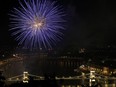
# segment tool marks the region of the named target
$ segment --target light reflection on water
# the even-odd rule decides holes
[[[116,87],[116,83],[112,83],[114,84],[102,84],[102,86],[103,87]],[[80,85],[63,85],[60,87],[83,87]],[[101,87],[101,86],[97,86],[97,87]],[[87,87],[86,85],[85,87]]]
[[[41,59],[36,58],[32,60],[32,58],[26,58],[22,61],[15,62],[11,62],[1,68],[4,70],[4,74],[6,77],[10,77],[15,76],[22,74],[23,71],[25,70],[29,71],[29,73],[36,75],[42,75],[46,73],[51,74],[49,75],[53,74],[60,76],[76,76],[77,74],[77,72],[74,72],[74,69],[80,66],[82,63],[81,61],[74,59],[70,59],[64,60],[66,59],[61,59],[57,60],[51,59],[43,60],[45,59],[39,60]],[[77,82],[73,81],[70,81],[69,83],[67,81],[65,84],[61,84],[61,87],[81,87],[81,86],[77,84],[80,82],[76,81]],[[102,87],[116,87],[116,85],[115,80],[113,84],[113,82],[110,84],[108,84],[102,83]],[[71,83],[70,82],[71,82],[75,84],[70,84]]]
[[[23,71],[27,71],[32,74],[37,75],[43,75],[48,73],[49,74],[54,74],[58,76],[74,76],[78,74],[75,71],[74,73],[74,69],[75,69],[81,65],[81,62],[78,60],[74,58],[75,59],[60,59],[52,58],[48,59],[40,58],[42,59],[36,58],[31,58],[27,57],[29,58],[25,58],[21,61],[15,61],[17,62],[13,61],[8,63],[1,67],[0,68],[1,69],[4,71],[4,75],[7,77],[11,77],[19,75],[23,73]]]
[[[80,80],[73,80],[71,83],[71,79],[70,81],[64,81],[61,85],[60,87],[91,87],[89,85],[91,84],[87,81],[84,81],[83,85],[82,86],[82,81]],[[107,83],[105,83],[106,81],[102,79],[98,82],[97,81],[93,83],[92,82],[92,87],[116,87],[116,79],[111,79],[113,80],[109,79],[111,80],[107,80]]]

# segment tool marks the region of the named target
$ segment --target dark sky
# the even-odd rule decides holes
[[[8,15],[11,10],[13,7],[14,6],[16,5],[14,1],[17,1],[15,0],[3,0],[1,1],[0,2],[0,47],[5,47],[3,46],[7,47],[5,46],[11,47],[9,46],[14,47],[12,46],[16,45],[14,40],[13,37],[11,37],[9,30],[9,16]]]
[[[88,48],[93,47],[101,47],[109,45],[113,45],[112,46],[116,45],[116,38],[115,40],[116,34],[116,2],[115,2],[112,0],[75,0],[75,2],[69,2],[72,3],[67,5],[69,5],[68,10],[71,17],[71,20],[69,24],[70,24],[70,28],[67,30],[69,31],[67,37],[67,42],[72,46],[73,44],[73,47],[77,47],[81,48],[84,47]]]
[[[115,0],[59,0],[64,7],[66,8],[68,21],[67,26],[67,28],[64,34],[63,41],[61,41],[61,44],[65,45],[63,46],[68,46],[76,48],[87,47],[95,47],[104,46],[109,44],[116,45],[116,4]],[[16,46],[16,42],[14,41],[13,37],[10,36],[10,32],[8,31],[9,27],[8,28],[9,22],[9,18],[8,14],[13,7],[18,5],[17,4],[18,0],[1,0],[0,3],[0,46]]]

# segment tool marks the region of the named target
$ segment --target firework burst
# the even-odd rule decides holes
[[[64,30],[65,29],[63,23],[66,21],[62,18],[64,17],[64,13],[62,9],[59,5],[57,5],[56,1],[52,2],[49,0],[23,0],[23,2],[19,1],[19,5],[21,5],[17,8],[14,8],[11,13],[10,16],[10,23],[11,27],[10,30],[12,33],[12,34],[19,43],[17,44],[22,45],[24,46],[22,47],[31,48],[31,49],[34,48],[40,47],[39,48],[43,47],[47,48],[51,48],[53,44],[56,44],[56,42],[61,40],[62,38],[62,30]]]

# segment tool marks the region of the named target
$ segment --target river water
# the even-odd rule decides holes
[[[46,58],[48,59],[41,57],[43,58],[39,57],[41,58],[36,58],[36,57],[32,59],[31,57],[24,57],[24,59],[19,61],[15,61],[14,63],[14,61],[10,62],[0,68],[3,69],[4,73],[3,73],[6,78],[8,78],[16,76],[23,74],[24,71],[28,71],[31,74],[39,76],[46,76],[44,75],[52,76],[52,75],[60,77],[70,77],[77,76],[81,75],[81,72],[76,72],[80,70],[77,69],[82,63],[83,65],[83,60],[82,60],[79,58],[66,58],[68,59],[62,58]],[[60,84],[60,87],[81,87],[79,86],[83,84],[83,81],[81,80],[65,80],[61,83],[57,83]],[[104,81],[99,81],[99,82],[102,86],[103,87],[116,87],[116,82],[115,80],[110,81],[112,80],[106,82]],[[84,84],[89,84],[89,81],[84,81]],[[75,68],[76,69],[78,70],[76,71],[74,71]]]

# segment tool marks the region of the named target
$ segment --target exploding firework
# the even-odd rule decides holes
[[[42,48],[40,47],[48,48],[52,48],[52,45],[55,44],[56,44],[56,42],[61,40],[63,35],[62,30],[64,30],[64,24],[62,24],[66,21],[63,18],[65,15],[61,6],[57,5],[57,3],[56,1],[52,2],[49,0],[24,0],[23,2],[19,1],[19,7],[13,9],[10,15],[11,16],[10,19],[11,22],[10,23],[11,27],[10,30],[12,33],[12,34],[19,43],[17,44],[22,45],[24,46],[22,47],[31,48],[38,48],[36,47]]]

